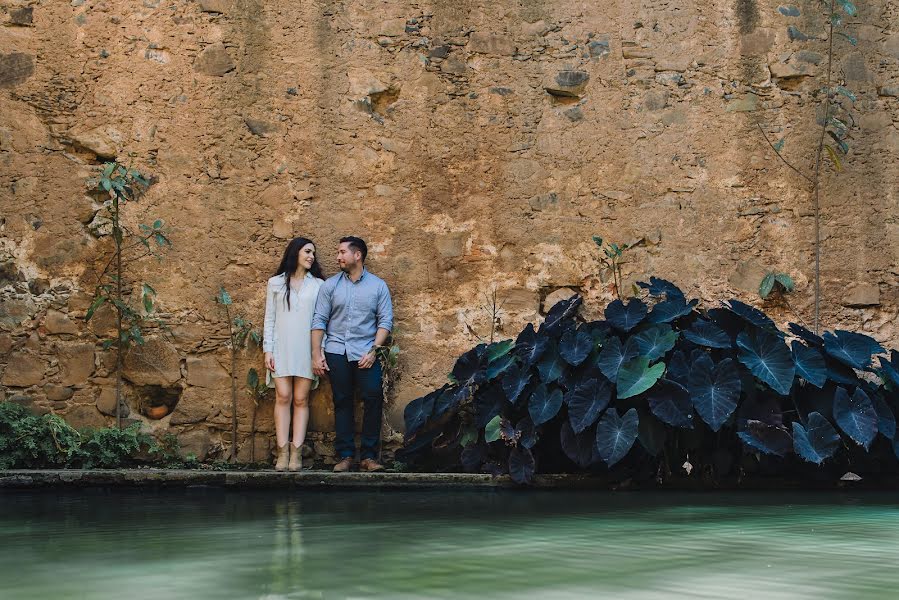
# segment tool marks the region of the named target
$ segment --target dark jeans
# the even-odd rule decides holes
[[[361,441],[361,459],[377,459],[380,436],[383,405],[382,372],[381,362],[376,360],[372,367],[365,369],[359,369],[357,361],[349,361],[346,355],[326,353],[335,410],[335,449],[339,458],[353,457],[355,453],[354,430],[354,393],[357,388],[362,396],[364,410]]]

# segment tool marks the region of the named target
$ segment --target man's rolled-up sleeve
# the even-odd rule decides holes
[[[377,316],[377,327],[391,332],[393,328],[393,309],[391,296],[388,287],[384,283],[379,291],[378,297]]]
[[[332,300],[333,286],[328,285],[327,281],[321,288],[317,297],[311,327],[312,330],[326,330],[330,317],[332,305]]]

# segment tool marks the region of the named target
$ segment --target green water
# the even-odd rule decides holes
[[[816,598],[899,598],[899,494],[700,494],[509,492],[282,492],[229,491],[202,489],[165,492],[0,492],[0,599],[9,600],[76,598],[94,599],[369,598]]]

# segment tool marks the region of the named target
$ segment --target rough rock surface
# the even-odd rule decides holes
[[[807,183],[783,165],[762,137],[759,124],[773,142],[785,136],[784,157],[811,172],[816,141],[815,97],[826,63],[827,35],[815,12],[786,18],[775,2],[654,0],[611,4],[569,0],[472,2],[233,0],[0,2],[0,396],[84,424],[112,423],[115,353],[101,348],[115,329],[114,313],[102,308],[87,325],[83,319],[111,240],[98,200],[84,185],[104,159],[115,157],[156,177],[148,195],[125,209],[129,227],[159,218],[172,228],[172,248],[161,261],[145,260],[128,273],[132,281],[152,283],[167,330],[149,331],[147,347],[130,352],[125,362],[125,397],[131,416],[155,434],[175,433],[197,456],[222,457],[230,444],[230,363],[224,314],[212,300],[223,284],[234,298],[234,309],[261,326],[265,285],[292,234],[314,238],[327,273],[334,273],[336,240],[347,233],[367,238],[370,265],[393,289],[401,359],[388,422],[399,429],[404,403],[443,381],[456,356],[490,331],[492,290],[501,303],[498,336],[514,335],[527,321],[536,321],[557,289],[583,292],[587,316],[596,317],[612,296],[590,235],[632,245],[622,261],[625,287],[651,274],[666,276],[706,303],[735,296],[761,306],[756,286],[767,271],[786,271],[797,283],[789,304],[810,323],[813,280],[813,213]],[[821,201],[822,325],[868,332],[885,344],[899,348],[899,221],[899,7],[892,1],[872,0],[848,26],[859,46],[836,39],[835,76],[857,93],[843,173],[825,163]],[[248,368],[263,369],[256,347],[238,353],[240,459],[260,458],[272,448],[271,393],[256,407],[244,388]],[[310,445],[327,461],[333,416],[327,383],[313,394]],[[141,414],[141,401],[155,394],[175,403],[172,416],[152,422]],[[782,323],[795,318],[781,302],[765,307]],[[255,410],[258,436],[249,434]]]

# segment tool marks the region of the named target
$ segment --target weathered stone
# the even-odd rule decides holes
[[[438,235],[435,239],[435,245],[440,256],[446,258],[455,258],[463,255],[470,233],[466,232],[451,232]]]
[[[517,312],[528,311],[535,311],[539,305],[539,298],[537,292],[521,288],[516,288],[499,293],[499,297],[504,310]]]
[[[740,263],[728,279],[731,286],[748,294],[758,294],[760,284],[767,272],[765,268],[754,260],[749,260]]]
[[[104,387],[99,394],[96,401],[96,407],[102,414],[110,416],[116,416],[116,393],[114,385],[108,387]],[[127,406],[127,404],[123,402],[123,408]]]
[[[31,26],[33,23],[33,6],[24,6],[22,7],[18,7],[10,8],[9,13],[10,18],[9,23],[13,25],[24,26]]]
[[[4,297],[6,298],[0,298],[0,327],[11,329],[19,325],[33,316],[36,309],[34,302],[31,298]]]
[[[227,371],[212,354],[205,354],[198,356],[189,356],[186,361],[187,371],[187,383],[192,386],[196,386],[215,389],[230,388],[231,380]]]
[[[198,423],[215,416],[220,412],[219,406],[225,401],[226,397],[230,399],[230,391],[226,390],[215,391],[198,387],[188,387],[183,391],[177,404],[171,414],[170,424],[175,425]]]
[[[402,18],[394,18],[382,22],[378,28],[378,34],[382,36],[392,37],[396,37],[404,35],[406,31],[406,19]]]
[[[157,385],[167,387],[172,385],[181,379],[180,361],[177,351],[173,345],[165,340],[158,338],[151,338],[141,345],[132,346],[125,355],[124,360],[123,376],[129,381],[138,385]]]
[[[273,221],[272,235],[277,238],[282,239],[291,239],[293,236],[293,225],[285,219],[277,216]]]
[[[666,90],[656,91],[652,90],[647,92],[644,96],[642,105],[643,111],[657,111],[666,107],[670,93]]]
[[[62,385],[71,386],[79,386],[85,384],[95,369],[95,346],[91,343],[64,344],[57,347],[56,354],[59,360],[59,380]]]
[[[743,54],[760,56],[766,54],[772,47],[776,40],[776,33],[773,29],[765,28],[756,28],[751,33],[745,34],[741,37],[741,51]]]
[[[74,394],[74,388],[54,384],[45,384],[43,387],[44,393],[49,401],[64,401],[70,399]]]
[[[471,52],[503,56],[510,56],[516,54],[517,48],[513,40],[506,36],[499,35],[486,32],[475,32],[470,35],[469,39],[468,48]]]
[[[227,13],[233,6],[233,0],[198,0],[199,5],[201,12],[214,13]]]
[[[864,56],[859,52],[854,52],[844,57],[842,64],[843,74],[847,82],[851,81],[856,82],[868,82],[872,81],[872,77],[867,67]]]
[[[796,65],[792,63],[787,63],[777,62],[769,65],[770,75],[776,79],[783,79],[807,76],[810,74],[805,68],[800,65]]]
[[[726,106],[725,110],[728,112],[751,112],[757,110],[759,98],[756,94],[749,92],[742,98],[729,102]]]
[[[16,387],[28,387],[40,383],[47,369],[47,362],[39,356],[29,352],[19,351],[11,355],[3,373],[2,384],[7,386]]]
[[[899,59],[899,32],[894,33],[886,38],[883,43],[883,49],[885,53],[890,55],[895,58]]]
[[[194,63],[194,70],[202,74],[210,76],[222,76],[237,68],[223,43],[218,42],[208,46],[201,51],[197,56]]]
[[[0,361],[5,361],[6,357],[11,350],[13,346],[13,337],[6,333],[0,333]]]
[[[75,334],[79,331],[77,325],[69,319],[67,315],[59,311],[52,309],[48,311],[44,321],[44,326],[49,334]]]
[[[589,80],[589,75],[586,71],[574,70],[564,70],[549,76],[544,80],[543,87],[545,91],[554,96],[569,97],[580,97],[583,93]]]
[[[95,429],[105,427],[107,423],[106,418],[99,412],[95,406],[85,405],[80,405],[74,407],[63,415],[66,422],[75,429]]]
[[[559,288],[547,295],[544,299],[542,307],[544,313],[548,313],[552,307],[560,301],[567,300],[577,294],[578,292],[570,288]]]
[[[182,458],[194,457],[200,461],[206,460],[212,445],[211,433],[205,429],[198,429],[179,434],[177,437],[179,445],[179,453]]]
[[[460,76],[466,74],[468,70],[467,64],[462,60],[453,56],[449,56],[440,66],[442,72]]]
[[[531,209],[537,211],[541,211],[556,207],[559,205],[559,200],[558,195],[554,192],[549,192],[549,193],[533,196],[528,201]]]
[[[878,88],[878,95],[886,97],[899,97],[899,84],[894,86],[883,86]]]
[[[692,61],[691,57],[687,56],[664,56],[657,59],[655,67],[655,71],[665,71],[684,72],[689,69]]]
[[[117,148],[115,142],[104,128],[100,127],[85,131],[75,131],[70,133],[69,136],[75,146],[88,150],[96,155],[100,158],[109,159],[115,158],[117,154]]]
[[[19,52],[13,52],[11,53],[0,53],[0,88],[5,88],[14,87],[24,82],[32,76],[34,71],[34,57],[30,55]]]
[[[587,45],[590,58],[601,58],[610,55],[610,40],[606,37],[591,40]]]
[[[844,297],[842,304],[848,307],[863,307],[880,305],[880,293],[879,286],[872,284],[862,283],[851,287]]]

